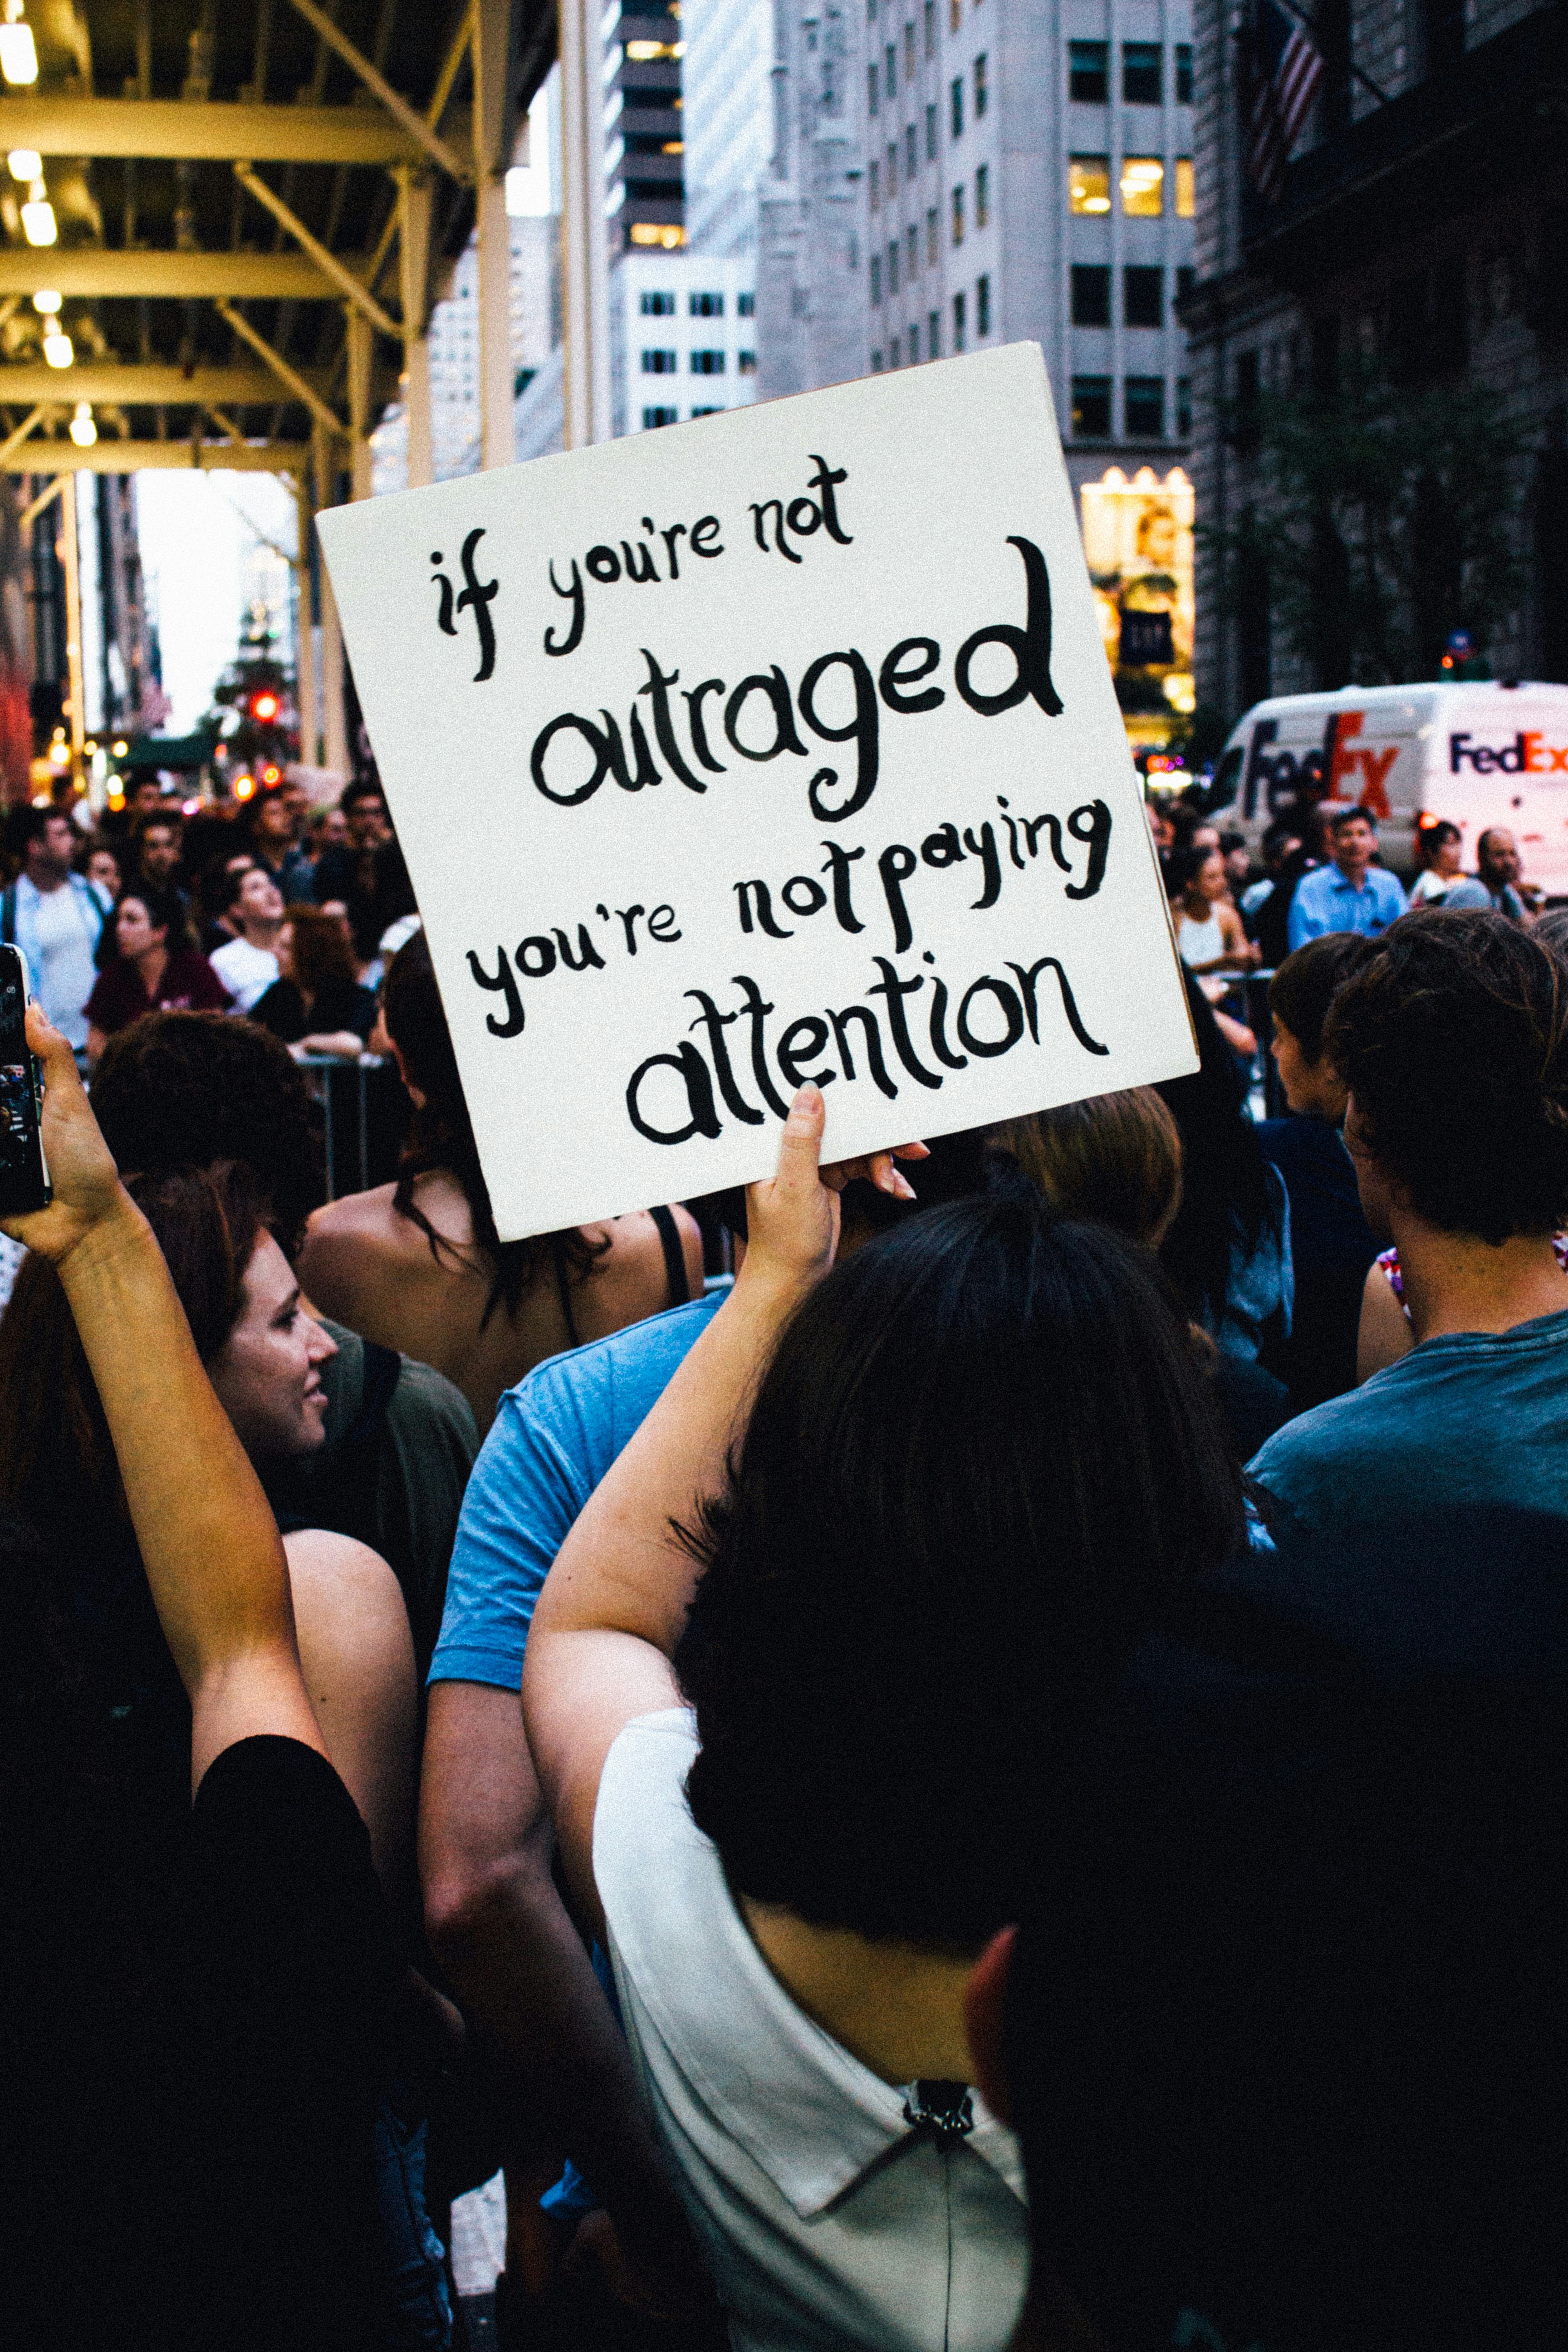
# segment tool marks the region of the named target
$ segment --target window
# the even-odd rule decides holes
[[[870,257],[870,299],[873,307],[880,305],[882,297],[881,272],[881,255],[878,253]]]
[[[895,238],[889,244],[888,249],[888,290],[890,298],[900,292],[900,249],[899,240]]]
[[[1071,378],[1071,428],[1075,439],[1102,439],[1110,436],[1110,378],[1101,375],[1084,375]]]
[[[962,136],[963,129],[963,82],[962,77],[953,78],[951,87],[951,136],[955,140]]]
[[[926,216],[926,257],[928,268],[937,267],[940,252],[940,236],[939,215],[937,208],[933,206],[928,209]]]
[[[874,118],[879,113],[879,67],[874,61],[868,66],[868,112]]]
[[[1163,439],[1164,432],[1165,384],[1162,377],[1128,376],[1124,389],[1124,417],[1126,433],[1130,438]]]
[[[1190,439],[1192,429],[1191,378],[1183,377],[1176,380],[1175,394],[1175,435],[1178,439]]]
[[[937,107],[933,101],[925,108],[925,154],[928,161],[935,160],[937,153]]]
[[[912,324],[909,331],[909,357],[911,364],[919,363],[920,356],[920,329],[918,324]]]
[[[640,298],[640,311],[643,316],[674,316],[676,309],[676,298],[673,292],[644,291]]]
[[[689,293],[689,316],[703,318],[723,318],[725,310],[725,301],[722,292],[696,291]]]
[[[906,22],[903,37],[903,53],[904,78],[906,84],[913,79],[916,68],[915,30],[912,22]]]
[[[872,160],[869,165],[868,179],[869,211],[874,214],[879,211],[880,203],[880,167],[879,160]]]
[[[990,217],[989,191],[989,168],[984,164],[977,169],[975,180],[974,221],[977,229],[983,229],[988,226]]]
[[[1069,210],[1075,215],[1105,215],[1110,211],[1109,158],[1102,155],[1074,155],[1069,158]]]
[[[738,294],[736,301],[736,317],[750,319],[755,316],[755,297],[754,290],[743,290]]]
[[[1123,269],[1123,323],[1130,328],[1162,328],[1164,322],[1163,271],[1159,267],[1129,266]]]
[[[1105,328],[1110,324],[1110,271],[1107,266],[1073,264],[1070,274],[1071,322],[1075,326]]]
[[[1193,52],[1191,45],[1184,43],[1175,45],[1174,58],[1175,98],[1178,103],[1189,104],[1193,103]]]
[[[1109,44],[1101,41],[1073,41],[1068,46],[1068,95],[1073,101],[1103,105],[1109,99]]]
[[[976,121],[982,118],[986,110],[988,93],[987,70],[987,57],[983,53],[975,58],[973,65],[973,110]]]
[[[754,351],[742,350],[737,352],[737,371],[740,375],[753,375],[756,372],[756,355]]]
[[[893,369],[897,369],[902,364],[900,338],[894,336],[889,346],[889,366]]]
[[[916,126],[911,122],[906,126],[905,138],[905,163],[906,176],[912,180],[916,173],[919,161]]]
[[[965,227],[965,200],[963,185],[960,184],[952,189],[952,241],[954,247],[961,246],[964,242]]]
[[[884,75],[885,91],[888,101],[891,103],[897,93],[896,51],[893,43],[888,43],[884,52]]]
[[[955,354],[963,352],[965,346],[966,297],[961,290],[952,296],[952,348]]]
[[[927,341],[928,358],[934,360],[941,356],[941,313],[934,310],[928,314],[927,331]]]
[[[906,272],[908,279],[912,282],[919,275],[919,235],[917,227],[911,223],[906,231]]]
[[[700,405],[693,407],[690,411],[690,417],[694,419],[716,414],[724,413],[721,408],[713,406],[703,406]]]
[[[896,142],[889,143],[887,152],[886,193],[889,205],[897,197],[899,184],[899,168],[898,146]]]
[[[1161,105],[1163,97],[1163,52],[1159,43],[1124,42],[1122,46],[1122,98],[1124,103]]]
[[[929,58],[935,55],[936,45],[936,16],[935,0],[925,0],[923,17],[924,43],[924,56]]]
[[[642,411],[642,424],[645,430],[675,425],[678,421],[678,412],[674,407],[656,406],[645,406]]]
[[[950,32],[955,34],[962,29],[962,0],[949,0]]]
[[[678,358],[674,350],[655,350],[644,349],[641,353],[641,372],[649,374],[665,374],[677,373]]]
[[[721,375],[726,373],[726,354],[722,349],[692,350],[689,355],[689,372],[703,376]]]
[[[1175,194],[1175,210],[1178,217],[1192,218],[1195,212],[1194,163],[1191,157],[1177,156],[1174,166]]]
[[[976,286],[976,332],[979,337],[989,335],[991,325],[991,294],[989,275],[985,274],[978,278]]]
[[[1191,265],[1178,266],[1176,272],[1176,299],[1179,303],[1193,292],[1195,283],[1195,270]]]
[[[1157,217],[1163,214],[1164,165],[1161,158],[1129,156],[1124,158],[1120,184],[1123,214],[1131,216]]]
[[[883,373],[884,357],[881,347],[874,348],[871,354],[871,365],[873,373]]]

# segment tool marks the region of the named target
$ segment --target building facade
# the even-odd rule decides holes
[[[1410,415],[1464,423],[1466,388],[1485,387],[1492,415],[1515,438],[1496,503],[1508,510],[1515,580],[1508,608],[1484,634],[1492,671],[1568,681],[1568,167],[1561,131],[1568,107],[1568,12],[1534,0],[1340,0],[1314,12],[1323,72],[1318,95],[1273,194],[1260,192],[1249,169],[1247,24],[1234,0],[1196,0],[1194,36],[1198,91],[1196,289],[1183,306],[1191,341],[1198,509],[1227,555],[1204,566],[1196,635],[1199,698],[1227,719],[1266,694],[1376,680],[1390,671],[1349,628],[1343,572],[1359,560],[1352,526],[1324,516],[1311,629],[1291,612],[1279,549],[1282,513],[1266,474],[1269,436],[1258,424],[1292,405],[1344,404],[1352,386],[1385,386]],[[1453,456],[1434,446],[1426,488],[1429,550],[1405,604],[1429,604],[1436,619],[1400,614],[1394,677],[1439,675],[1430,637],[1448,621],[1468,625],[1462,482],[1455,486]]]
[[[682,76],[683,40],[679,0],[627,0],[618,8],[612,0],[603,17],[605,55],[606,213],[611,227],[611,250],[679,249],[686,242]]]
[[[748,404],[756,397],[755,288],[753,257],[627,251],[614,267],[610,276],[613,430],[616,436],[684,422],[720,410]]]
[[[773,145],[773,7],[771,0],[682,0],[682,110],[688,243],[693,250],[722,257],[753,252],[757,242],[759,194],[766,179]]]

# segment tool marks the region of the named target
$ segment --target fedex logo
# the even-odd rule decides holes
[[[1375,816],[1384,818],[1392,814],[1385,780],[1397,756],[1397,744],[1380,749],[1353,742],[1364,724],[1365,711],[1337,712],[1329,721],[1325,747],[1328,757],[1327,798],[1352,800]],[[1352,788],[1342,792],[1342,783]]]
[[[1510,743],[1497,748],[1474,742],[1468,731],[1453,733],[1448,737],[1450,772],[1458,774],[1467,763],[1474,773],[1568,772],[1568,744],[1555,747],[1546,742],[1539,730],[1521,730]]]

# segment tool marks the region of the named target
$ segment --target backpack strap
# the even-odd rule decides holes
[[[666,1272],[667,1307],[673,1307],[689,1303],[690,1294],[683,1246],[677,1221],[670,1207],[659,1204],[649,1211],[659,1237]]]

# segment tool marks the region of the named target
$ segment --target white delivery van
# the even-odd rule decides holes
[[[1358,688],[1272,698],[1257,703],[1232,731],[1210,787],[1209,802],[1219,822],[1238,824],[1254,848],[1275,818],[1321,799],[1365,807],[1378,818],[1384,863],[1408,878],[1417,866],[1416,835],[1420,817],[1448,820],[1461,828],[1466,870],[1474,870],[1476,840],[1489,826],[1506,826],[1518,839],[1525,879],[1552,897],[1568,897],[1568,685],[1509,681]]]

